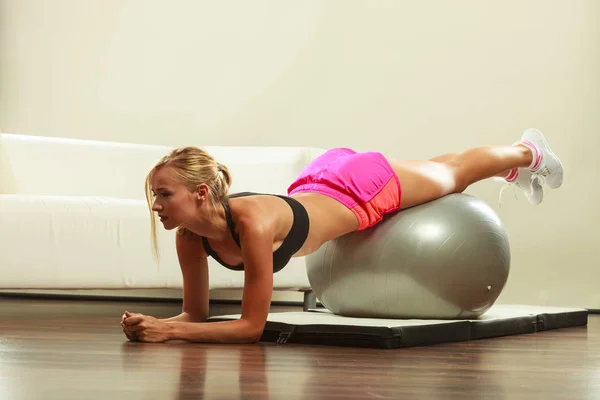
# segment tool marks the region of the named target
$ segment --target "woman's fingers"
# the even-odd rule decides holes
[[[144,316],[140,315],[138,316],[134,316],[128,317],[124,320],[124,324],[128,326],[132,326],[137,324],[144,320]]]
[[[127,338],[133,341],[137,340],[138,339],[136,333],[130,331],[125,328],[123,328],[123,331]]]

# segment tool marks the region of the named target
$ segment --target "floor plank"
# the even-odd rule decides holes
[[[320,398],[343,399],[387,398],[500,399],[600,399],[600,315],[590,315],[588,325],[533,334],[402,349],[388,350],[314,346],[262,344],[254,345],[207,345],[176,341],[159,344],[131,343],[122,334],[118,321],[125,310],[162,317],[172,316],[181,310],[177,303],[147,303],[103,301],[32,299],[0,297],[0,399],[199,399],[305,399]],[[211,315],[239,313],[239,305],[212,305]],[[298,311],[299,307],[274,307],[272,311]]]

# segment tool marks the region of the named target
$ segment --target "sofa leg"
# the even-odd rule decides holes
[[[316,307],[316,297],[313,291],[305,291],[304,294],[303,311],[307,311],[310,309],[315,309]]]

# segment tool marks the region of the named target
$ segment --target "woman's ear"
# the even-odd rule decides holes
[[[195,193],[198,199],[203,201],[206,200],[208,196],[209,190],[208,186],[205,184],[199,184],[201,185],[197,185]]]

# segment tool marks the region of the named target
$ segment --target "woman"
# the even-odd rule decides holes
[[[125,334],[131,340],[159,343],[173,338],[195,342],[252,343],[260,339],[269,311],[273,282],[273,273],[284,267],[291,257],[304,256],[315,251],[324,243],[342,235],[374,226],[388,213],[418,205],[452,193],[462,192],[471,184],[490,177],[500,177],[523,190],[531,203],[539,204],[542,200],[544,184],[553,189],[561,187],[563,171],[560,161],[551,151],[543,136],[537,129],[527,129],[519,141],[510,146],[482,146],[457,154],[447,154],[425,161],[396,161],[376,152],[357,153],[347,148],[332,149],[312,161],[289,187],[287,196],[251,193],[228,195],[231,178],[227,167],[219,164],[209,155],[198,148],[187,147],[174,150],[158,162],[146,178],[146,191],[152,219],[152,232],[156,251],[155,212],[166,230],[177,229],[176,247],[183,278],[183,311],[179,316],[160,320],[150,316],[125,312],[121,322]],[[224,266],[245,273],[241,315],[240,320],[204,323],[209,314],[208,266],[206,258],[211,256]]]

